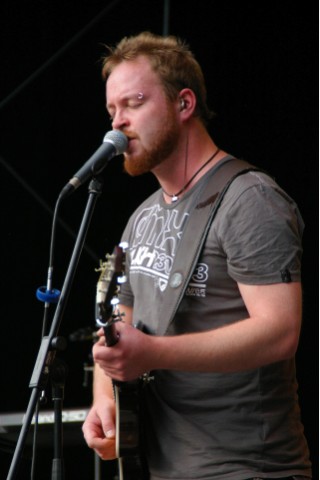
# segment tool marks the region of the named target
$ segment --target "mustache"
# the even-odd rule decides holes
[[[122,132],[129,140],[132,139],[137,139],[141,138],[139,136],[136,132],[132,131],[122,130]]]

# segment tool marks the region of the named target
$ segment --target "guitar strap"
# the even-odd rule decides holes
[[[156,312],[158,329],[157,327],[156,335],[164,335],[172,321],[178,308],[188,284],[196,266],[209,229],[226,192],[235,178],[250,171],[262,171],[242,160],[230,157],[217,164],[207,182],[199,193],[194,203],[194,207],[189,217],[179,244],[165,292],[161,310]]]

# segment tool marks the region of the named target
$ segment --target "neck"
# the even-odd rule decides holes
[[[196,178],[201,175],[201,172],[205,170],[205,169],[209,163],[213,162],[214,159],[220,151],[218,147],[216,149],[212,155],[195,171],[191,177],[182,187],[179,191],[173,194],[171,194],[163,190],[164,195],[171,198],[171,203],[176,202],[180,197],[189,187],[190,186],[192,186],[192,182],[196,182]]]
[[[218,148],[205,130],[202,132],[196,131],[187,138],[186,136],[176,150],[175,157],[166,159],[157,169],[154,173],[158,180],[164,193],[164,197],[167,203],[171,203],[173,198],[176,200],[194,186],[207,171],[224,156],[224,152],[218,151]]]

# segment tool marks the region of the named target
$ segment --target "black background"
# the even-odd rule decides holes
[[[46,284],[53,208],[64,184],[99,146],[105,133],[111,128],[105,109],[104,88],[100,73],[100,59],[104,52],[104,44],[114,44],[124,36],[147,30],[162,34],[166,25],[170,33],[181,36],[188,42],[203,68],[207,81],[209,104],[217,114],[210,126],[210,132],[220,147],[269,171],[299,205],[305,221],[303,277],[304,291],[304,319],[297,361],[300,399],[303,419],[317,478],[318,464],[318,301],[318,12],[316,2],[268,1],[253,2],[219,1],[195,2],[171,1],[168,23],[164,22],[164,0],[85,1],[65,0],[2,0],[0,7],[1,63],[0,90],[1,253],[1,381],[0,414],[26,410],[30,395],[29,382],[40,343],[44,305],[36,299],[36,288]],[[94,302],[98,260],[118,242],[129,214],[158,185],[150,174],[133,180],[122,173],[122,162],[114,159],[104,171],[105,185],[97,204],[59,333],[69,340],[67,350],[58,356],[66,361],[69,370],[65,390],[65,408],[89,407],[91,384],[83,387],[84,363],[90,361],[91,341],[71,342],[69,336],[79,328],[94,327]],[[74,244],[74,236],[78,231],[88,195],[84,185],[62,204],[61,217],[65,224],[58,227],[53,287],[61,289]],[[67,427],[65,435],[66,478],[93,478],[93,455],[83,444],[79,433],[79,442],[68,441]],[[51,448],[41,447],[37,479],[50,479]],[[12,455],[4,446],[0,452],[1,478],[6,478]],[[18,478],[29,479],[29,459],[23,459]],[[52,408],[50,397],[46,408]]]

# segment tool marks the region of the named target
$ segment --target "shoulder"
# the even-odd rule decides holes
[[[294,237],[300,242],[304,229],[304,223],[297,204],[276,182],[272,177],[262,171],[250,171],[238,177],[233,181],[225,195],[216,216],[216,220],[212,226],[220,239],[231,244],[239,242],[248,242],[249,236],[252,243],[257,243],[258,239],[265,241],[282,237],[284,243],[288,241],[288,237]]]
[[[293,199],[268,175],[259,171],[250,171],[234,180],[225,196],[210,230],[209,239],[217,244],[228,260],[228,271],[232,278],[241,283],[257,284],[282,282],[281,272],[288,270],[293,281],[300,281],[300,265],[302,249],[302,236],[304,228],[304,224],[298,208]]]
[[[236,177],[231,184],[225,196],[222,206],[227,209],[237,209],[246,204],[246,209],[251,208],[255,210],[259,208],[268,208],[273,205],[275,207],[298,211],[298,208],[295,202],[279,185],[273,177],[264,171],[256,170],[250,170],[244,174]]]
[[[261,231],[271,227],[278,228],[285,228],[287,224],[293,226],[301,236],[304,227],[304,223],[298,207],[296,203],[278,184],[270,175],[260,171],[251,171],[236,178],[227,192],[221,206],[221,212],[228,221],[238,225],[241,224],[245,225],[247,229],[253,229],[260,228]]]

